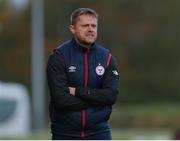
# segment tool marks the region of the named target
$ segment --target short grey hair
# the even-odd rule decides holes
[[[89,15],[93,16],[98,19],[98,15],[95,10],[88,8],[80,8],[76,9],[76,10],[72,12],[70,19],[71,25],[74,25],[75,24],[78,17],[82,15]]]

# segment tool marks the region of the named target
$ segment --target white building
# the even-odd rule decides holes
[[[12,83],[4,83],[0,82],[0,136],[4,137],[5,136],[22,136],[27,135],[30,131],[30,105],[28,92],[24,86],[20,84]]]

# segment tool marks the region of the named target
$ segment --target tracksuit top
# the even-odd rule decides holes
[[[116,100],[117,96],[119,92],[119,74],[116,63],[115,58],[110,54],[109,50],[104,48],[95,42],[90,48],[85,48],[79,45],[74,38],[69,41],[64,43],[54,50],[54,51],[49,57],[47,67],[47,75],[48,83],[50,91],[50,105],[49,105],[51,124],[51,130],[53,134],[65,135],[77,137],[82,137],[96,134],[104,132],[111,130],[110,129],[108,122],[111,113],[112,107]],[[75,96],[69,94],[69,90],[68,87],[76,87]]]

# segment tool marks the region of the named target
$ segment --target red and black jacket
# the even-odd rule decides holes
[[[97,43],[93,44],[91,48],[87,49],[80,46],[73,37],[73,39],[65,43],[56,49],[54,51],[49,57],[47,68],[47,75],[48,83],[50,91],[50,109],[51,129],[53,134],[65,135],[82,137],[98,133],[105,132],[110,130],[108,122],[111,112],[111,106],[115,103],[117,96],[119,92],[119,76],[116,63],[114,57],[110,54],[109,50],[102,47]],[[75,96],[70,95],[68,87],[76,87],[76,91]]]

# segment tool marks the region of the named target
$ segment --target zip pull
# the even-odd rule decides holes
[[[87,48],[84,53],[87,54],[89,54],[90,50],[90,48]]]

